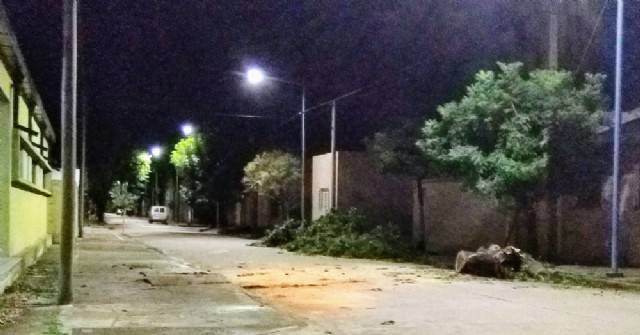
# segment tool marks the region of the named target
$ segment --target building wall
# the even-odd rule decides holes
[[[448,180],[425,180],[422,185],[424,194],[425,232],[425,242],[428,249],[443,253],[454,253],[460,250],[476,250],[479,246],[494,243],[502,244],[506,236],[508,216],[501,212],[494,201],[490,201],[485,197],[464,191],[460,183]],[[418,215],[418,208],[414,208],[414,215]],[[419,206],[416,201],[415,206]]]
[[[52,237],[52,242],[55,244],[59,244],[61,240],[62,204],[62,175],[60,171],[53,171],[50,178],[49,189],[53,195],[48,198],[48,227],[47,231]]]
[[[362,210],[377,223],[393,222],[398,223],[411,223],[412,203],[412,187],[411,179],[403,176],[382,173],[377,170],[373,161],[363,153],[353,152],[338,152],[338,209],[347,209],[351,207],[355,207]]]
[[[411,179],[401,176],[379,173],[374,164],[364,153],[341,151],[336,153],[337,159],[337,209],[357,208],[365,213],[377,223],[395,222],[397,223],[410,222],[412,210],[412,196]],[[330,210],[330,200],[327,207],[327,197],[331,200],[331,153],[313,157],[312,211],[312,218],[316,219]],[[329,192],[322,192],[323,188]]]
[[[331,187],[332,174],[331,161],[331,153],[327,154],[314,156],[312,160],[312,183],[311,190],[312,210],[311,217],[313,221],[330,211]]]
[[[48,162],[50,142],[56,138],[19,50],[17,41],[11,30],[3,5],[0,1],[0,71],[0,257],[5,258],[2,263],[11,265],[0,268],[0,293],[18,277],[25,267],[34,263],[50,243],[48,220],[48,204],[51,168]]]
[[[43,133],[44,129],[35,116],[36,105],[28,104],[22,88],[15,85],[9,76],[4,63],[0,63],[0,110],[2,126],[0,130],[0,255],[7,257],[22,257],[26,266],[36,260],[50,242],[48,227],[48,218],[49,178],[51,169],[47,161],[48,150],[48,139]]]
[[[10,229],[12,233],[10,237],[9,252],[10,257],[18,256],[22,257],[33,252],[44,244],[47,244],[48,234],[48,229],[47,218],[48,214],[47,207],[47,197],[18,189],[12,187],[11,194],[11,202]],[[38,256],[42,252],[37,252]]]
[[[442,180],[428,180],[423,183],[426,222],[425,227],[425,241],[428,249],[445,254],[453,254],[460,250],[475,250],[480,246],[485,246],[492,243],[504,244],[511,213],[501,211],[494,201],[482,196],[465,191],[458,182]],[[546,203],[542,202],[535,204],[538,227],[539,252],[544,255],[548,251],[547,239],[549,234],[554,234],[558,242],[558,262],[568,264],[601,265],[609,265],[611,248],[611,223],[610,204],[605,198],[600,206],[594,205],[587,207],[579,205],[574,197],[567,196],[560,199],[558,205],[558,224],[557,231],[550,232]],[[619,239],[620,263],[624,266],[640,266],[640,207],[629,202],[629,206],[623,209],[620,222]],[[418,213],[418,207],[414,207],[414,216]],[[520,235],[524,233],[524,227],[521,227]]]
[[[13,120],[9,105],[6,101],[6,97],[0,91],[0,184],[0,256],[9,256],[9,238],[10,206],[11,180],[12,176],[11,171],[12,140]],[[5,89],[5,80],[2,76],[2,71],[0,71],[0,88]],[[0,70],[5,70],[1,65]]]

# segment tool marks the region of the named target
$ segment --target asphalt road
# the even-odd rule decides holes
[[[300,255],[273,248],[249,246],[252,240],[217,235],[212,232],[199,232],[200,228],[146,223],[143,219],[127,218],[125,226],[114,226],[114,231],[131,237],[204,271],[221,274],[231,282],[237,290],[246,292],[260,302],[299,320],[309,326],[286,331],[287,334],[481,334],[640,334],[640,294],[635,293],[578,288],[564,288],[538,283],[525,283],[491,280],[456,275],[451,272],[420,265]]]

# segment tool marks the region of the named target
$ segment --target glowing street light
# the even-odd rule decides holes
[[[186,124],[181,125],[181,129],[182,133],[185,137],[188,137],[192,135],[194,131],[194,126],[188,123],[184,123]]]
[[[160,157],[162,155],[163,151],[162,147],[156,145],[152,147],[151,146],[150,152],[153,157],[156,158]]]
[[[247,80],[252,84],[258,84],[264,81],[266,77],[264,73],[261,69],[255,68],[250,68],[246,73]]]
[[[152,202],[153,204],[158,205],[159,199],[157,192],[158,194],[158,172],[156,169],[155,174],[155,183]],[[150,148],[150,150],[151,156],[155,158],[161,157],[163,153],[163,149],[161,146],[155,145]]]

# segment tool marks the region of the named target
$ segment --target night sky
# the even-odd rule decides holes
[[[271,75],[306,84],[309,107],[359,88],[364,90],[338,104],[338,149],[359,149],[363,138],[402,118],[424,119],[434,114],[436,106],[460,97],[475,72],[482,68],[495,68],[495,61],[523,61],[527,68],[544,67],[547,59],[548,23],[547,1],[472,0],[444,1],[399,1],[183,0],[101,0],[81,1],[79,37],[80,59],[80,97],[89,121],[88,154],[89,173],[112,179],[115,167],[134,148],[144,149],[155,143],[164,144],[177,138],[181,122],[189,121],[205,129],[217,129],[221,145],[227,146],[230,152],[248,146],[279,146],[298,151],[300,125],[295,115],[300,105],[300,88],[275,82],[261,87],[250,87],[234,73],[252,65],[261,66]],[[60,125],[61,0],[4,0],[5,5],[33,78],[54,126]],[[560,67],[577,72],[603,72],[609,75],[608,90],[612,92],[614,53],[615,1],[588,1],[587,9],[576,11],[577,1],[565,1],[566,10],[561,18]],[[640,106],[640,62],[638,42],[640,38],[640,1],[627,1],[626,12],[624,109]],[[326,107],[308,113],[309,150],[311,154],[325,153],[329,146],[329,113]],[[266,118],[241,118],[228,115],[260,115]]]

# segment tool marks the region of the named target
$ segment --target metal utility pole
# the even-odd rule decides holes
[[[612,202],[611,219],[612,223],[611,238],[611,273],[607,274],[610,276],[623,276],[618,271],[618,232],[619,210],[618,205],[619,199],[618,195],[619,173],[620,120],[621,116],[621,93],[622,71],[623,23],[623,0],[617,0],[616,45],[615,82],[614,122],[614,136],[613,159],[613,179]]]
[[[561,1],[551,1],[551,8],[549,26],[549,69],[558,69],[558,15],[560,7]]]
[[[331,208],[335,210],[337,209],[337,174],[336,147],[336,101],[334,100],[331,104],[331,167],[332,171],[331,180]]]
[[[78,237],[81,238],[83,237],[83,233],[85,205],[86,174],[86,107],[84,98],[82,99],[81,114],[81,130],[80,134],[81,138],[80,161],[80,175],[78,195]]]
[[[80,103],[80,116],[81,120],[80,131],[80,172],[78,190],[78,218],[77,216],[78,224],[78,237],[83,239],[83,233],[85,206],[86,176],[87,176],[86,169],[86,119],[86,96],[84,88],[85,87],[84,63],[80,60],[81,54],[78,50],[77,54],[79,66],[78,65],[79,80],[76,84],[76,87],[82,85]],[[76,28],[81,25],[80,16],[77,12],[76,17]]]
[[[156,171],[155,176],[155,185],[154,189],[155,199],[154,205],[159,205],[160,203],[159,199],[158,184],[158,171]]]
[[[301,198],[300,202],[301,208],[301,221],[304,222],[305,218],[305,177],[306,179],[305,170],[306,139],[305,130],[305,89],[302,85],[302,97],[301,120],[301,171]]]
[[[62,305],[72,303],[72,261],[74,236],[74,224],[77,213],[75,209],[75,181],[76,159],[76,118],[77,66],[77,0],[63,0],[63,39],[61,96],[62,128],[62,168],[63,172],[62,219],[60,251],[60,258],[61,264],[58,303]]]
[[[180,201],[179,180],[179,172],[178,167],[175,167],[175,184],[174,201],[175,219],[178,223],[180,220]]]

